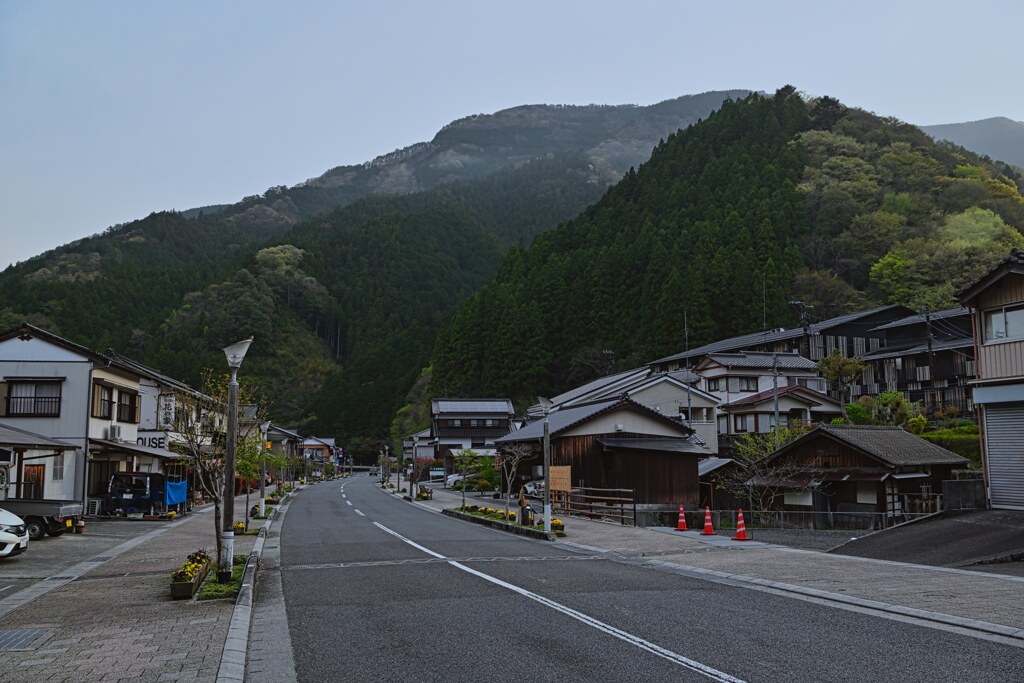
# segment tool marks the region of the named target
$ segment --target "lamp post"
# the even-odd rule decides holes
[[[231,374],[229,384],[226,447],[224,470],[224,504],[222,534],[222,551],[217,576],[220,583],[230,582],[232,570],[234,532],[233,528],[234,516],[235,457],[236,453],[238,424],[238,391],[237,372],[253,339],[253,337],[223,348]]]
[[[269,450],[270,444],[268,440],[268,431],[271,425],[270,421],[261,424],[261,438],[262,446],[267,449],[261,448],[260,481],[259,515],[262,519],[266,515],[265,500],[266,470],[266,450]]]
[[[543,427],[543,459],[544,481],[544,531],[550,534],[552,517],[550,472],[551,468],[550,429],[548,417],[550,410],[553,405],[551,401],[545,398],[538,397],[543,413],[544,418]]]

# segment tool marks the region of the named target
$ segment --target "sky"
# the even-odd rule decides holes
[[[446,122],[523,104],[650,104],[687,94],[736,88],[771,91],[790,83],[809,96],[828,94],[852,105],[921,125],[977,120],[998,115],[1024,121],[1024,90],[1016,86],[1024,3],[1012,0],[710,2],[621,0],[484,2],[311,0],[296,3],[204,0],[166,2],[49,0],[0,0],[0,268],[155,211],[233,202],[276,185],[293,185],[338,165],[355,164],[432,137]]]

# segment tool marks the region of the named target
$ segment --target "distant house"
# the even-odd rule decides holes
[[[649,522],[660,523],[664,512],[678,509],[679,503],[694,507],[699,500],[698,477],[698,459],[710,456],[709,450],[692,440],[693,431],[680,422],[629,399],[616,398],[557,410],[546,417],[551,435],[551,465],[570,467],[568,480],[572,487],[599,489],[633,489],[640,523]],[[495,441],[499,448],[512,444],[529,444],[537,455],[523,466],[531,469],[540,462],[544,423],[543,417]]]
[[[952,479],[952,470],[966,465],[968,461],[959,455],[896,427],[888,426],[832,425],[822,424],[777,451],[770,461],[791,467],[797,474],[789,486],[794,491],[785,494],[782,509],[825,514],[842,513],[873,513],[883,522],[906,513],[936,512],[942,509],[941,493],[943,480]]]
[[[959,301],[972,309],[976,379],[973,383],[973,400],[978,410],[981,433],[981,449],[989,503],[993,508],[1024,509],[1024,250],[1014,249],[1010,254],[977,281],[958,293]]]
[[[625,397],[669,417],[677,418],[693,429],[697,438],[713,453],[717,453],[718,439],[716,424],[718,408],[721,399],[701,389],[701,376],[686,369],[667,372],[656,371],[648,367],[636,369],[603,377],[551,398],[552,410],[562,409],[602,400]],[[543,413],[538,404],[530,407],[528,414],[535,418]]]
[[[841,405],[827,395],[827,382],[819,376],[816,363],[793,352],[784,353],[741,351],[708,353],[694,368],[703,378],[705,390],[721,401],[718,419],[719,450],[728,451],[730,440],[741,434],[771,432],[775,425],[775,403],[778,398],[779,421],[784,425],[794,422],[805,425],[830,420],[841,415]]]
[[[874,395],[893,390],[899,391],[914,402],[920,402],[926,413],[930,415],[953,408],[961,415],[974,415],[974,406],[969,386],[975,375],[975,357],[970,308],[954,308],[910,316],[873,328],[885,334],[884,346],[863,355],[860,359],[867,365],[862,382],[852,386],[852,396]]]
[[[434,458],[444,459],[447,472],[454,472],[454,451],[470,449],[481,455],[493,455],[495,451],[495,441],[511,431],[514,408],[511,399],[442,398],[438,398],[431,401],[432,418],[430,438],[434,451]]]

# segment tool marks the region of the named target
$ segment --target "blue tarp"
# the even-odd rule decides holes
[[[187,498],[187,481],[184,480],[179,482],[173,482],[167,481],[165,485],[165,504],[169,506],[185,502]]]

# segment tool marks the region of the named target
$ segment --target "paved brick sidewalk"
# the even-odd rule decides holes
[[[216,548],[212,509],[204,509],[174,523],[158,535],[89,571],[81,577],[5,615],[2,629],[44,629],[53,635],[30,651],[0,652],[0,682],[47,681],[215,681],[234,606],[233,601],[175,601],[170,598],[169,576],[198,547]],[[249,553],[254,543],[255,536],[235,536],[235,554]],[[236,519],[244,519],[244,496],[236,501]]]

